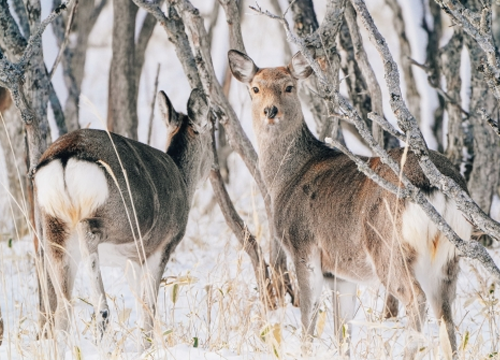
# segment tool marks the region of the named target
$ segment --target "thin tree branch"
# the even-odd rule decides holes
[[[457,0],[435,0],[438,5],[453,19],[455,24],[461,26],[467,34],[474,38],[486,55],[487,61],[483,70],[488,84],[492,90],[497,100],[500,100],[500,58],[492,35],[491,16],[491,8],[484,3],[482,4],[483,8],[479,14],[466,8]]]
[[[144,64],[145,58],[145,54],[147,46],[152,35],[157,22],[156,18],[150,13],[147,13],[141,28],[138,38],[136,42],[135,55],[136,77],[136,81],[139,82],[142,69]]]
[[[11,3],[17,16],[19,20],[19,24],[23,32],[25,39],[30,37],[30,30],[28,16],[25,4],[23,0],[12,0],[12,2]]]
[[[411,46],[406,35],[405,24],[401,7],[397,0],[385,0],[385,2],[391,9],[393,13],[393,21],[394,27],[398,35],[400,50],[399,57],[405,82],[407,103],[410,111],[420,123],[421,117],[420,106],[420,95],[417,88],[413,71],[409,58],[412,56]]]
[[[259,294],[262,301],[267,307],[274,308],[276,303],[275,295],[274,295],[266,263],[262,254],[262,251],[255,237],[252,235],[247,226],[236,211],[225,186],[219,170],[215,134],[215,121],[212,121],[212,148],[214,159],[213,165],[209,177],[215,196],[226,222],[251,260],[259,290]]]
[[[500,131],[499,122],[498,120],[496,121],[491,118],[483,109],[481,112],[480,110],[480,114],[483,120],[488,123],[498,136],[500,136]]]
[[[435,89],[438,93],[440,95],[450,104],[456,107],[467,117],[471,115],[468,111],[464,110],[459,102],[450,96],[447,91],[444,90],[439,84],[432,80],[433,76],[433,69],[432,69],[426,65],[420,63],[413,59],[409,59],[412,64],[420,68],[425,71],[428,76],[428,81],[429,85]]]
[[[151,145],[151,141],[154,116],[154,112],[156,101],[158,89],[159,81],[159,77],[161,65],[162,64],[158,63],[157,71],[156,73],[154,87],[153,96],[151,106],[151,111],[149,121],[147,144]]]
[[[310,41],[306,42],[305,40],[300,38],[291,32],[288,22],[284,16],[280,16],[273,14],[267,10],[263,11],[257,2],[255,6],[250,6],[250,10],[251,9],[260,14],[280,22],[284,28],[287,35],[287,41],[296,44],[299,48],[302,53],[306,58],[314,71],[317,77],[322,89],[327,93],[331,93],[333,87],[329,81],[327,77],[321,68],[320,64],[314,60],[314,55],[308,50],[308,46],[310,43]],[[321,46],[321,42],[319,42],[318,47],[319,49]]]
[[[381,89],[375,74],[368,60],[368,57],[364,49],[362,39],[356,19],[356,14],[354,9],[351,4],[347,1],[345,12],[344,14],[351,38],[353,50],[356,61],[360,68],[362,75],[366,82],[367,91],[370,96],[371,110],[377,114],[383,116],[383,105]],[[380,144],[384,144],[383,133],[378,131],[377,128],[372,126],[372,132],[375,138]]]
[[[71,30],[71,28],[73,24],[74,15],[78,6],[78,0],[75,0],[75,2],[70,13],[68,21],[63,37],[63,41],[61,42],[59,50],[51,70],[50,70],[49,74],[49,78],[52,79],[55,72],[60,61],[64,51],[69,41],[69,34]]]
[[[49,16],[43,20],[40,24],[35,30],[30,37],[26,47],[19,63],[23,68],[25,68],[29,60],[33,55],[34,46],[41,42],[41,37],[47,26],[52,22],[64,11],[71,5],[74,0],[66,0],[49,14]]]
[[[375,182],[380,186],[390,192],[398,196],[398,198],[403,199],[410,197],[410,195],[406,189],[395,185],[388,181],[383,178],[370,168],[370,165],[354,154],[346,147],[340,143],[336,140],[331,138],[326,138],[325,141],[328,144],[332,145],[338,149],[343,153],[349,157],[352,161],[356,163],[359,171],[362,172],[369,178]]]
[[[10,11],[7,0],[0,0],[0,28],[2,32],[2,36],[0,36],[0,44],[7,54],[11,61],[17,61],[22,55],[25,50],[27,43],[26,39],[21,33],[17,24]]]
[[[399,140],[406,144],[407,140],[404,134],[396,130],[385,118],[381,116],[376,113],[372,112],[367,115],[369,119],[375,122],[380,125],[383,129]]]
[[[209,22],[207,34],[209,43],[211,47],[213,43],[214,30],[217,24],[219,16],[220,2],[218,1],[214,1],[213,7],[209,17],[208,20]]]

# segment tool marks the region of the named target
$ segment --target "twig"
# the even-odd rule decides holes
[[[447,102],[455,106],[467,117],[471,116],[471,114],[462,108],[458,101],[453,98],[436,82],[431,80],[432,70],[427,66],[418,62],[410,57],[409,61],[414,65],[425,71],[428,76],[429,82],[428,80],[429,85],[435,89]]]
[[[41,37],[47,26],[58,16],[70,6],[75,0],[66,0],[49,14],[49,16],[43,20],[30,37],[28,43],[19,63],[20,66],[24,69],[29,61],[29,60],[33,54],[33,46],[41,41]]]
[[[357,22],[355,10],[349,2],[347,2],[344,15],[352,43],[353,51],[356,62],[359,66],[362,75],[366,82],[366,88],[370,97],[371,108],[373,112],[383,115],[383,107],[382,92],[374,71],[368,60],[368,56],[365,52],[362,39]],[[372,132],[376,140],[381,144],[383,144],[383,132],[377,130],[377,126],[372,126]]]
[[[326,138],[325,142],[334,146],[351,159],[358,167],[359,171],[363,172],[367,177],[371,179],[375,182],[380,186],[390,192],[398,196],[398,198],[403,199],[410,197],[410,195],[407,190],[401,187],[395,185],[386,180],[370,168],[369,164],[368,164],[350,151],[349,149],[341,144],[337,140],[330,138]]]
[[[410,112],[415,116],[419,122],[421,118],[420,103],[420,95],[416,83],[412,67],[409,58],[412,53],[411,46],[406,35],[405,24],[401,7],[397,0],[385,0],[385,2],[391,9],[393,13],[393,24],[398,36],[400,50],[399,53],[399,57],[405,82],[404,83],[406,87],[406,98]]]
[[[500,101],[500,61],[496,47],[493,39],[491,21],[491,9],[485,3],[480,14],[476,13],[465,8],[459,1],[453,0],[435,0],[438,5],[453,19],[455,24],[463,28],[465,32],[474,38],[486,55],[487,61],[485,74],[488,84],[492,90],[496,99]]]
[[[158,63],[157,69],[154,86],[153,96],[151,104],[151,112],[149,120],[148,135],[147,140],[147,144],[151,145],[151,141],[153,124],[154,116],[154,112],[156,101],[158,89],[159,79],[159,77],[161,65],[162,64]]]
[[[479,113],[480,114],[483,121],[487,122],[496,133],[499,137],[500,135],[500,131],[499,122],[498,120],[496,121],[491,118],[492,117],[488,115],[485,110],[480,110]]]
[[[385,118],[381,116],[376,113],[373,112],[368,114],[368,118],[373,121],[380,125],[384,130],[388,132],[399,140],[405,143],[407,142],[407,140],[404,134],[396,130]]]
[[[317,76],[320,83],[323,89],[327,93],[331,93],[332,89],[332,86],[318,63],[314,60],[314,56],[307,48],[307,43],[302,39],[293,34],[290,29],[288,22],[285,17],[272,14],[268,10],[264,11],[259,6],[257,2],[255,6],[249,6],[249,8],[260,14],[280,22],[284,28],[287,35],[287,41],[295,44],[299,46],[300,50],[305,57]]]
[[[59,51],[57,55],[51,70],[50,69],[49,78],[51,81],[62,57],[64,51],[69,41],[69,34],[71,30],[72,24],[73,26],[74,15],[78,6],[78,1],[80,0],[75,0],[75,2],[73,6],[69,17],[64,36],[64,39],[60,46]]]

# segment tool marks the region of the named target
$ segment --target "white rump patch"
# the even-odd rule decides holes
[[[64,171],[60,160],[54,160],[43,167],[36,172],[34,180],[36,188],[36,194],[39,206],[48,214],[54,217],[65,219],[66,217],[65,210],[71,207],[71,202],[65,190],[64,179]]]
[[[40,169],[35,176],[35,181],[37,192],[37,200],[43,210],[50,215],[59,218],[64,222],[73,226],[83,219],[91,216],[99,206],[103,205],[107,199],[109,194],[107,182],[106,178],[102,170],[94,163],[74,159],[70,159],[67,164],[64,170],[60,160],[55,160]]]
[[[402,218],[402,232],[404,241],[410,244],[417,252],[417,260],[414,268],[416,277],[426,294],[433,293],[433,291],[439,291],[437,287],[444,275],[442,269],[456,253],[456,248],[437,227],[434,223],[416,203],[408,202]],[[469,240],[473,228],[458,209],[454,200],[448,199],[440,192],[436,192],[431,196],[427,198],[435,208],[443,217],[455,232],[464,240]]]

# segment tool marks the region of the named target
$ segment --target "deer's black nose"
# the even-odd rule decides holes
[[[264,113],[268,119],[273,119],[276,115],[278,112],[278,110],[276,106],[271,106],[273,107],[267,107],[264,109]]]

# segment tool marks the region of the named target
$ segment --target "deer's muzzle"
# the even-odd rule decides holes
[[[264,109],[264,113],[267,118],[270,119],[274,119],[276,115],[278,112],[278,110],[276,106],[271,106],[273,107],[267,107]]]

